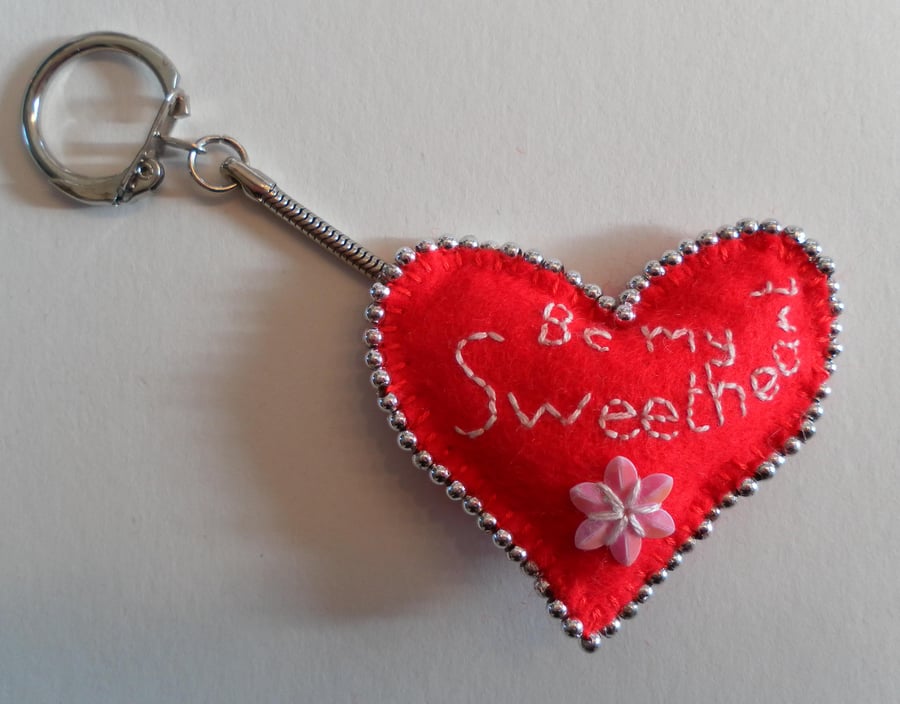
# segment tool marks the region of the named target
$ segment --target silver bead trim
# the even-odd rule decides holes
[[[431,453],[419,448],[417,436],[409,430],[397,396],[389,391],[391,379],[378,348],[382,342],[382,332],[377,328],[386,313],[380,303],[390,296],[390,283],[403,275],[402,267],[415,262],[417,254],[457,248],[500,250],[509,257],[520,257],[535,266],[561,275],[601,307],[613,311],[617,319],[628,322],[636,318],[635,306],[640,303],[640,292],[652,285],[652,279],[664,276],[667,268],[678,266],[689,256],[720,242],[758,233],[781,234],[803,248],[807,256],[828,279],[831,313],[837,316],[844,311],[843,303],[834,296],[840,285],[832,279],[835,269],[833,259],[822,255],[822,247],[808,238],[800,227],[782,227],[776,220],[742,220],[735,225],[701,233],[696,240],[686,240],[675,250],[664,252],[660,259],[648,262],[643,273],[632,278],[619,297],[603,295],[600,286],[582,283],[581,275],[574,271],[567,271],[559,260],[546,259],[535,250],[525,252],[513,242],[500,246],[491,241],[479,243],[474,237],[465,237],[458,241],[451,236],[444,236],[436,243],[428,240],[418,243],[414,249],[403,247],[396,254],[397,265],[385,265],[380,278],[370,289],[372,304],[367,307],[365,317],[374,325],[363,334],[368,351],[364,361],[371,371],[371,382],[378,392],[378,405],[388,414],[391,427],[398,432],[397,442],[402,449],[412,452],[414,466],[427,472],[431,481],[444,487],[449,499],[460,501],[465,512],[476,517],[478,527],[491,536],[493,542],[534,581],[535,591],[548,601],[547,608],[551,616],[561,621],[564,633],[578,639],[585,652],[596,652],[603,640],[620,632],[621,619],[630,620],[639,613],[639,605],[649,601],[654,587],[666,581],[670,572],[682,566],[684,554],[692,551],[697,543],[713,533],[713,524],[723,509],[736,505],[738,497],[750,497],[758,492],[758,482],[774,477],[788,455],[795,454],[815,433],[815,423],[823,414],[821,403],[832,391],[824,383],[818,390],[795,435],[786,440],[781,453],[775,452],[733,491],[726,494],[685,542],[672,555],[665,567],[650,576],[616,618],[597,632],[585,634],[581,620],[570,616],[567,604],[553,597],[552,586],[542,575],[539,565],[530,559],[525,548],[514,543],[513,536],[500,526],[496,517],[484,510],[481,500],[467,494],[463,484],[453,479],[449,469],[434,462]],[[824,368],[831,374],[835,368],[833,359],[844,350],[836,340],[843,327],[835,320],[830,329],[831,343]]]
[[[407,247],[403,247],[396,252],[395,256],[395,260],[398,265],[403,266],[407,265],[415,261],[416,257],[416,252],[411,248]]]

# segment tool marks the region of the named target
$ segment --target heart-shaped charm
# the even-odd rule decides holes
[[[365,314],[377,326],[365,332],[372,379],[401,447],[414,453],[413,461],[467,510],[512,560],[520,563],[567,632],[592,651],[644,602],[698,540],[708,536],[721,509],[750,494],[813,434],[838,346],[840,302],[834,299],[833,262],[797,228],[783,229],[777,222],[746,221],[705,234],[650,262],[618,297],[603,296],[599,286],[582,284],[580,276],[533,252],[449,239],[401,250],[391,279],[372,286],[373,303]]]

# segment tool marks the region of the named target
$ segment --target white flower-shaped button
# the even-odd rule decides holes
[[[673,487],[673,477],[663,473],[650,474],[641,480],[633,463],[625,457],[617,456],[610,461],[605,470],[603,482],[586,482],[578,484],[569,491],[574,505],[587,516],[575,532],[575,546],[582,550],[592,550],[607,546],[615,560],[624,565],[631,565],[639,555],[643,539],[658,539],[671,535],[675,528],[673,518],[661,506]]]

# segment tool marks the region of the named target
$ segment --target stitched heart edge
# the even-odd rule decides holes
[[[564,634],[579,640],[584,651],[596,652],[604,640],[620,632],[622,621],[632,619],[653,594],[653,588],[665,582],[670,572],[681,566],[685,554],[694,550],[696,543],[709,537],[722,510],[736,505],[739,498],[756,495],[759,482],[774,477],[789,455],[795,455],[815,433],[815,423],[823,414],[821,403],[832,391],[826,383],[819,388],[796,433],[787,440],[781,450],[772,454],[714,507],[691,536],[675,550],[666,567],[651,575],[612,621],[597,631],[585,634],[581,620],[570,615],[567,605],[553,596],[553,587],[543,576],[540,567],[486,509],[478,498],[467,494],[465,486],[453,478],[451,470],[433,462],[432,453],[420,446],[403,413],[401,401],[391,390],[391,379],[379,350],[383,337],[379,325],[386,313],[381,304],[390,294],[390,283],[403,276],[403,267],[415,261],[417,253],[462,248],[499,250],[511,258],[520,257],[534,266],[564,275],[566,280],[602,308],[611,311],[624,323],[636,320],[641,293],[669,270],[682,264],[683,260],[705,248],[717,246],[720,242],[754,235],[758,233],[780,235],[795,243],[827,278],[831,311],[834,316],[824,369],[830,377],[836,370],[834,359],[843,349],[837,339],[842,329],[836,319],[845,309],[837,296],[840,286],[834,278],[835,266],[833,259],[824,255],[818,242],[808,239],[802,227],[783,227],[777,220],[742,219],[733,226],[724,226],[715,231],[704,231],[695,239],[682,241],[677,250],[666,250],[658,260],[648,261],[643,272],[630,279],[625,289],[615,297],[603,294],[600,285],[583,283],[580,273],[565,268],[558,259],[546,259],[536,250],[523,250],[515,243],[500,245],[491,241],[480,243],[472,236],[457,240],[450,236],[419,242],[415,248],[404,247],[397,252],[394,265],[385,265],[378,280],[369,291],[373,302],[365,309],[365,317],[374,326],[363,333],[366,346],[365,364],[371,371],[370,381],[378,393],[378,406],[389,415],[389,426],[397,432],[397,442],[402,449],[411,452],[414,466],[427,472],[433,483],[444,487],[448,498],[462,503],[463,510],[476,518],[476,525],[491,536],[493,542],[534,581],[535,590],[545,600],[549,615],[560,620]]]

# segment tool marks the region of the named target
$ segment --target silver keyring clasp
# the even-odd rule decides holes
[[[175,120],[189,115],[188,97],[179,89],[180,75],[170,60],[154,46],[129,35],[107,32],[96,32],[78,37],[58,48],[40,65],[30,83],[24,99],[22,126],[26,146],[37,164],[47,175],[54,186],[71,197],[88,204],[110,203],[114,205],[127,202],[136,196],[156,189],[163,179],[165,171],[158,157],[167,142],[179,144],[168,137]],[[143,145],[127,169],[118,174],[102,177],[88,176],[74,172],[61,163],[48,149],[39,125],[43,94],[54,73],[65,63],[73,58],[103,51],[125,53],[146,64],[154,73],[162,86],[164,98]]]

